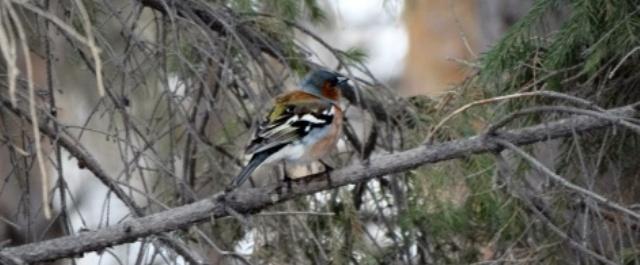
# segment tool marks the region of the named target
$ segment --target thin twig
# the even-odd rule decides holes
[[[96,80],[96,85],[98,92],[101,97],[105,95],[105,90],[103,82],[102,71],[102,61],[100,57],[100,50],[95,43],[95,39],[93,35],[93,31],[90,19],[87,11],[82,1],[80,0],[75,0],[77,6],[80,13],[85,31],[88,46],[94,59],[95,70]]]
[[[615,74],[622,65],[631,55],[640,50],[640,46],[637,46],[624,56],[620,61],[611,71],[608,76],[609,80],[613,78]]]
[[[534,91],[532,92],[524,92],[518,93],[502,96],[495,97],[487,99],[478,100],[467,104],[455,110],[446,116],[437,123],[429,133],[423,142],[425,144],[430,143],[433,139],[434,134],[448,121],[455,116],[463,112],[472,107],[491,103],[511,99],[533,96],[541,96],[554,98],[566,100],[578,104],[583,105],[587,107],[602,111],[603,109],[599,107],[593,103],[587,100],[565,94],[551,91]]]
[[[577,108],[562,106],[538,106],[517,111],[508,115],[497,122],[491,125],[487,130],[486,134],[491,134],[495,133],[495,131],[504,126],[511,121],[518,117],[540,112],[562,112],[581,115],[586,115],[603,119],[607,120],[613,123],[627,128],[639,134],[640,134],[640,126],[630,122],[621,117],[612,116],[605,112],[601,112],[593,111]]]
[[[44,22],[44,33],[42,34],[44,39],[46,56],[46,78],[49,95],[49,110],[53,120],[51,123],[56,137],[52,138],[54,144],[56,169],[58,176],[58,180],[57,184],[60,198],[60,217],[62,230],[65,234],[69,234],[70,229],[68,219],[66,192],[66,183],[63,172],[61,148],[57,141],[59,135],[59,131],[57,119],[58,115],[53,77],[53,66],[54,56],[52,50],[52,39],[50,29],[50,21],[46,20]],[[50,10],[50,1],[46,0],[44,9]]]
[[[531,211],[533,211],[538,218],[540,220],[555,233],[563,239],[567,241],[571,247],[582,253],[586,254],[605,264],[611,265],[615,265],[619,263],[614,262],[586,247],[579,243],[568,235],[560,228],[555,225],[547,216],[536,207],[534,203],[527,199],[521,199],[528,206]]]
[[[569,181],[553,172],[539,161],[514,144],[506,140],[492,137],[491,139],[495,141],[500,145],[513,151],[519,155],[528,162],[537,170],[543,173],[564,186],[590,198],[611,208],[622,212],[640,221],[640,213],[636,212],[613,201],[599,194],[581,187],[572,183]]]
[[[33,140],[35,148],[38,165],[42,180],[41,181],[41,188],[44,216],[47,220],[51,218],[51,208],[49,200],[49,176],[44,157],[41,144],[40,130],[39,130],[36,106],[35,91],[33,76],[33,71],[30,52],[27,43],[27,36],[20,20],[16,12],[11,5],[8,5],[9,13],[15,25],[17,34],[19,38],[24,58],[25,66],[27,74],[27,80],[29,108],[30,119],[33,121],[32,124]]]

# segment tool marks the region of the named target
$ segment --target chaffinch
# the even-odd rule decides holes
[[[260,165],[284,161],[295,164],[306,164],[320,159],[329,153],[335,146],[341,134],[343,114],[339,104],[342,88],[349,87],[347,78],[336,73],[325,70],[315,70],[308,74],[300,84],[300,90],[289,92],[277,97],[274,106],[259,126],[245,152],[252,155],[250,161],[232,181],[230,188],[240,187]]]

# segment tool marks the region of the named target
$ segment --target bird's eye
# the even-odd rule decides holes
[[[286,113],[293,113],[293,112],[295,108],[295,106],[289,105],[287,107],[286,105],[285,112]]]
[[[337,77],[333,77],[328,80],[328,81],[331,86],[335,86],[337,85],[339,80],[338,79]]]

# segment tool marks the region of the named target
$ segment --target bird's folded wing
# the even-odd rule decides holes
[[[257,153],[277,147],[281,147],[285,144],[297,141],[303,138],[315,129],[329,125],[333,120],[334,110],[335,106],[328,101],[320,100],[314,96],[302,97],[295,100],[284,100],[289,94],[282,97],[278,98],[277,103],[265,119],[260,125],[246,151],[249,154]]]

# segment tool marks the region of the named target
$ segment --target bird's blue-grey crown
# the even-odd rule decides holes
[[[315,70],[306,75],[301,84],[302,89],[307,92],[315,95],[322,96],[321,90],[326,80],[332,85],[341,88],[347,85],[348,79],[342,75],[335,72],[330,71],[322,69],[318,69],[320,70]]]

